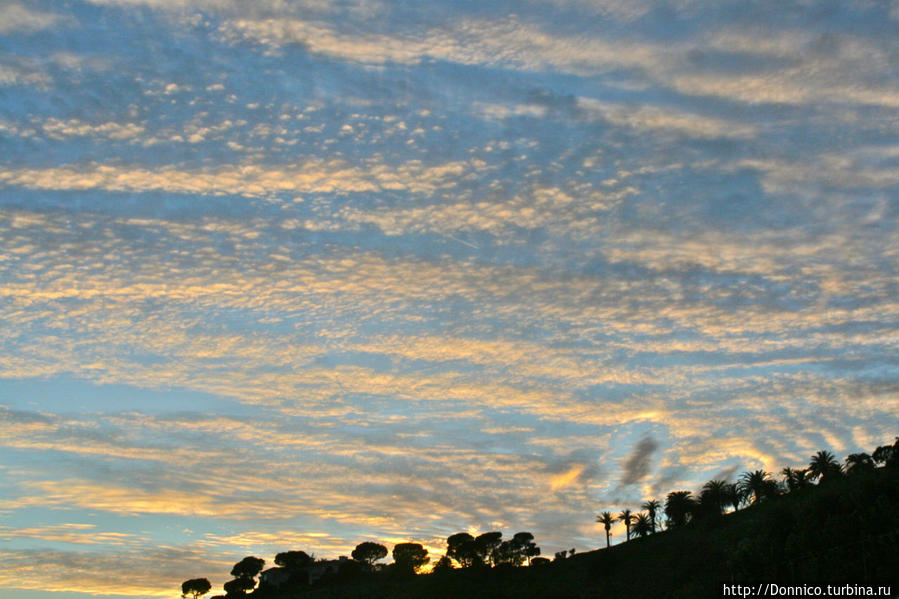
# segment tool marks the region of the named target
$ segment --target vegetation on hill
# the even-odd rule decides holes
[[[393,550],[394,563],[383,567],[375,562],[387,556],[387,548],[374,542],[360,543],[350,559],[316,561],[301,551],[281,553],[274,560],[279,567],[263,571],[264,560],[250,556],[237,563],[231,573],[235,578],[224,585],[227,599],[307,599],[504,598],[538,597],[677,598],[722,596],[724,583],[745,585],[769,582],[798,585],[820,584],[889,586],[895,596],[899,591],[899,436],[894,444],[879,447],[871,454],[852,454],[842,465],[828,452],[817,452],[807,468],[784,468],[781,483],[762,470],[744,473],[736,483],[709,480],[696,498],[690,491],[671,491],[664,502],[665,523],[659,521],[663,505],[657,500],[647,500],[638,514],[626,508],[617,516],[605,511],[596,520],[604,525],[607,543],[604,549],[583,553],[560,551],[552,562],[542,557],[531,533],[523,532],[503,541],[501,532],[488,532],[475,537],[465,531],[449,536],[445,554],[427,574],[416,574],[429,560],[419,543],[399,543]],[[183,596],[197,599],[211,589],[207,579],[186,580],[182,586]],[[610,548],[607,535],[615,520],[625,522],[627,541]]]

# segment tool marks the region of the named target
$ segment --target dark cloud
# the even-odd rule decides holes
[[[673,483],[683,478],[687,470],[684,466],[674,466],[664,470],[659,480],[653,484],[653,495],[664,495],[676,489],[671,488]]]
[[[31,411],[25,411],[13,409],[0,405],[0,423],[5,427],[23,425],[32,425],[36,424],[47,425],[51,425],[58,421],[55,417],[37,412]]]
[[[719,480],[730,481],[734,475],[739,469],[739,465],[734,465],[727,468],[725,468],[717,472],[710,480]]]
[[[569,118],[578,118],[582,116],[582,111],[578,104],[577,98],[572,94],[562,94],[548,89],[536,88],[529,91],[527,95],[527,103],[544,107],[552,113]]]
[[[652,456],[659,446],[655,439],[649,435],[639,441],[624,464],[624,472],[621,481],[623,485],[635,484],[643,479],[649,474],[652,463]]]

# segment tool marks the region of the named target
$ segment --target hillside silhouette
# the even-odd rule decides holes
[[[845,596],[865,596],[868,590],[899,597],[899,436],[894,444],[879,447],[871,454],[852,454],[841,465],[828,451],[817,452],[807,468],[783,468],[779,482],[763,471],[745,472],[736,483],[709,480],[695,498],[690,491],[671,491],[664,502],[647,500],[638,514],[626,508],[616,516],[604,511],[598,518],[597,551],[557,553],[552,561],[542,556],[532,533],[523,532],[503,541],[501,532],[489,532],[476,536],[463,532],[447,538],[447,551],[427,574],[416,574],[428,563],[428,555],[418,543],[402,543],[394,547],[392,565],[376,564],[388,554],[386,546],[368,542],[358,545],[351,558],[318,561],[299,550],[276,555],[276,567],[265,571],[263,559],[249,556],[236,564],[222,598],[308,599],[531,598],[676,598],[724,596],[722,586],[773,583],[784,585],[832,585]],[[211,590],[207,579],[190,579],[182,585],[183,596],[198,598]],[[606,533],[614,520],[626,523],[628,541],[608,547]],[[658,519],[664,506],[665,526]]]

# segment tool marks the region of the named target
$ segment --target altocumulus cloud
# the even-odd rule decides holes
[[[888,5],[753,6],[748,20],[745,3],[585,2],[520,3],[509,13],[491,5],[283,2],[99,0],[66,4],[10,2],[0,7],[0,149],[0,348],[3,496],[0,507],[4,589],[168,597],[184,579],[208,575],[219,588],[230,565],[245,555],[300,549],[323,556],[347,555],[359,541],[421,541],[437,558],[448,535],[463,530],[531,530],[546,552],[599,545],[595,513],[621,510],[677,488],[697,490],[709,478],[806,463],[811,453],[867,451],[897,434],[897,261],[897,41],[882,25],[898,18]],[[122,586],[116,568],[142,573]]]

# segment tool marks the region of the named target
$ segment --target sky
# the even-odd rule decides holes
[[[841,457],[893,441],[899,422],[899,1],[580,0],[520,1],[258,0],[0,0],[0,579],[4,596],[19,599],[153,598],[174,596],[187,578],[208,577],[218,591],[239,559],[299,549],[323,558],[349,554],[359,542],[421,542],[437,558],[454,532],[531,531],[544,552],[596,549],[606,541],[595,516],[750,470],[802,466],[821,448]]]

